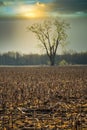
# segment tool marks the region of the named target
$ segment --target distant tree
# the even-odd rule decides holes
[[[33,24],[30,26],[28,26],[28,30],[33,31],[31,32],[35,33],[36,36],[41,43],[42,47],[44,47],[49,58],[51,66],[52,65],[56,64],[55,63],[55,58],[58,46],[59,46],[59,44],[61,45],[65,43],[67,36],[66,30],[69,26],[70,25],[63,20],[59,20],[56,18],[53,19],[47,19],[45,20],[41,23],[37,23]]]

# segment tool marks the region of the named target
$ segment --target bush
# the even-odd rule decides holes
[[[63,66],[68,65],[68,62],[64,60],[61,60],[59,63],[60,66]]]

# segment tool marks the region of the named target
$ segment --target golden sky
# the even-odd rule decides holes
[[[47,7],[47,5],[42,3],[37,2],[36,4],[32,5],[20,5],[19,8],[15,9],[15,10],[19,16],[19,17],[26,18],[37,18],[44,17],[48,15],[46,11]]]

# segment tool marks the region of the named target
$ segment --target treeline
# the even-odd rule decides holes
[[[21,54],[17,52],[9,52],[1,54],[0,55],[0,65],[47,65],[51,64],[49,63],[49,59],[48,59],[47,55],[30,54]],[[69,54],[71,53],[66,53],[62,55],[56,55],[55,62],[56,65],[60,64],[61,61],[66,61],[63,63],[72,64],[83,64],[83,65],[87,64],[87,52],[82,52],[84,53],[77,53]]]

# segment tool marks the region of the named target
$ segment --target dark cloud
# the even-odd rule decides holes
[[[75,12],[79,11],[86,12],[87,10],[87,0],[55,0],[54,3],[54,8],[53,9],[57,11],[57,10],[62,11],[71,12]]]
[[[4,6],[4,2],[0,1],[0,6]]]

